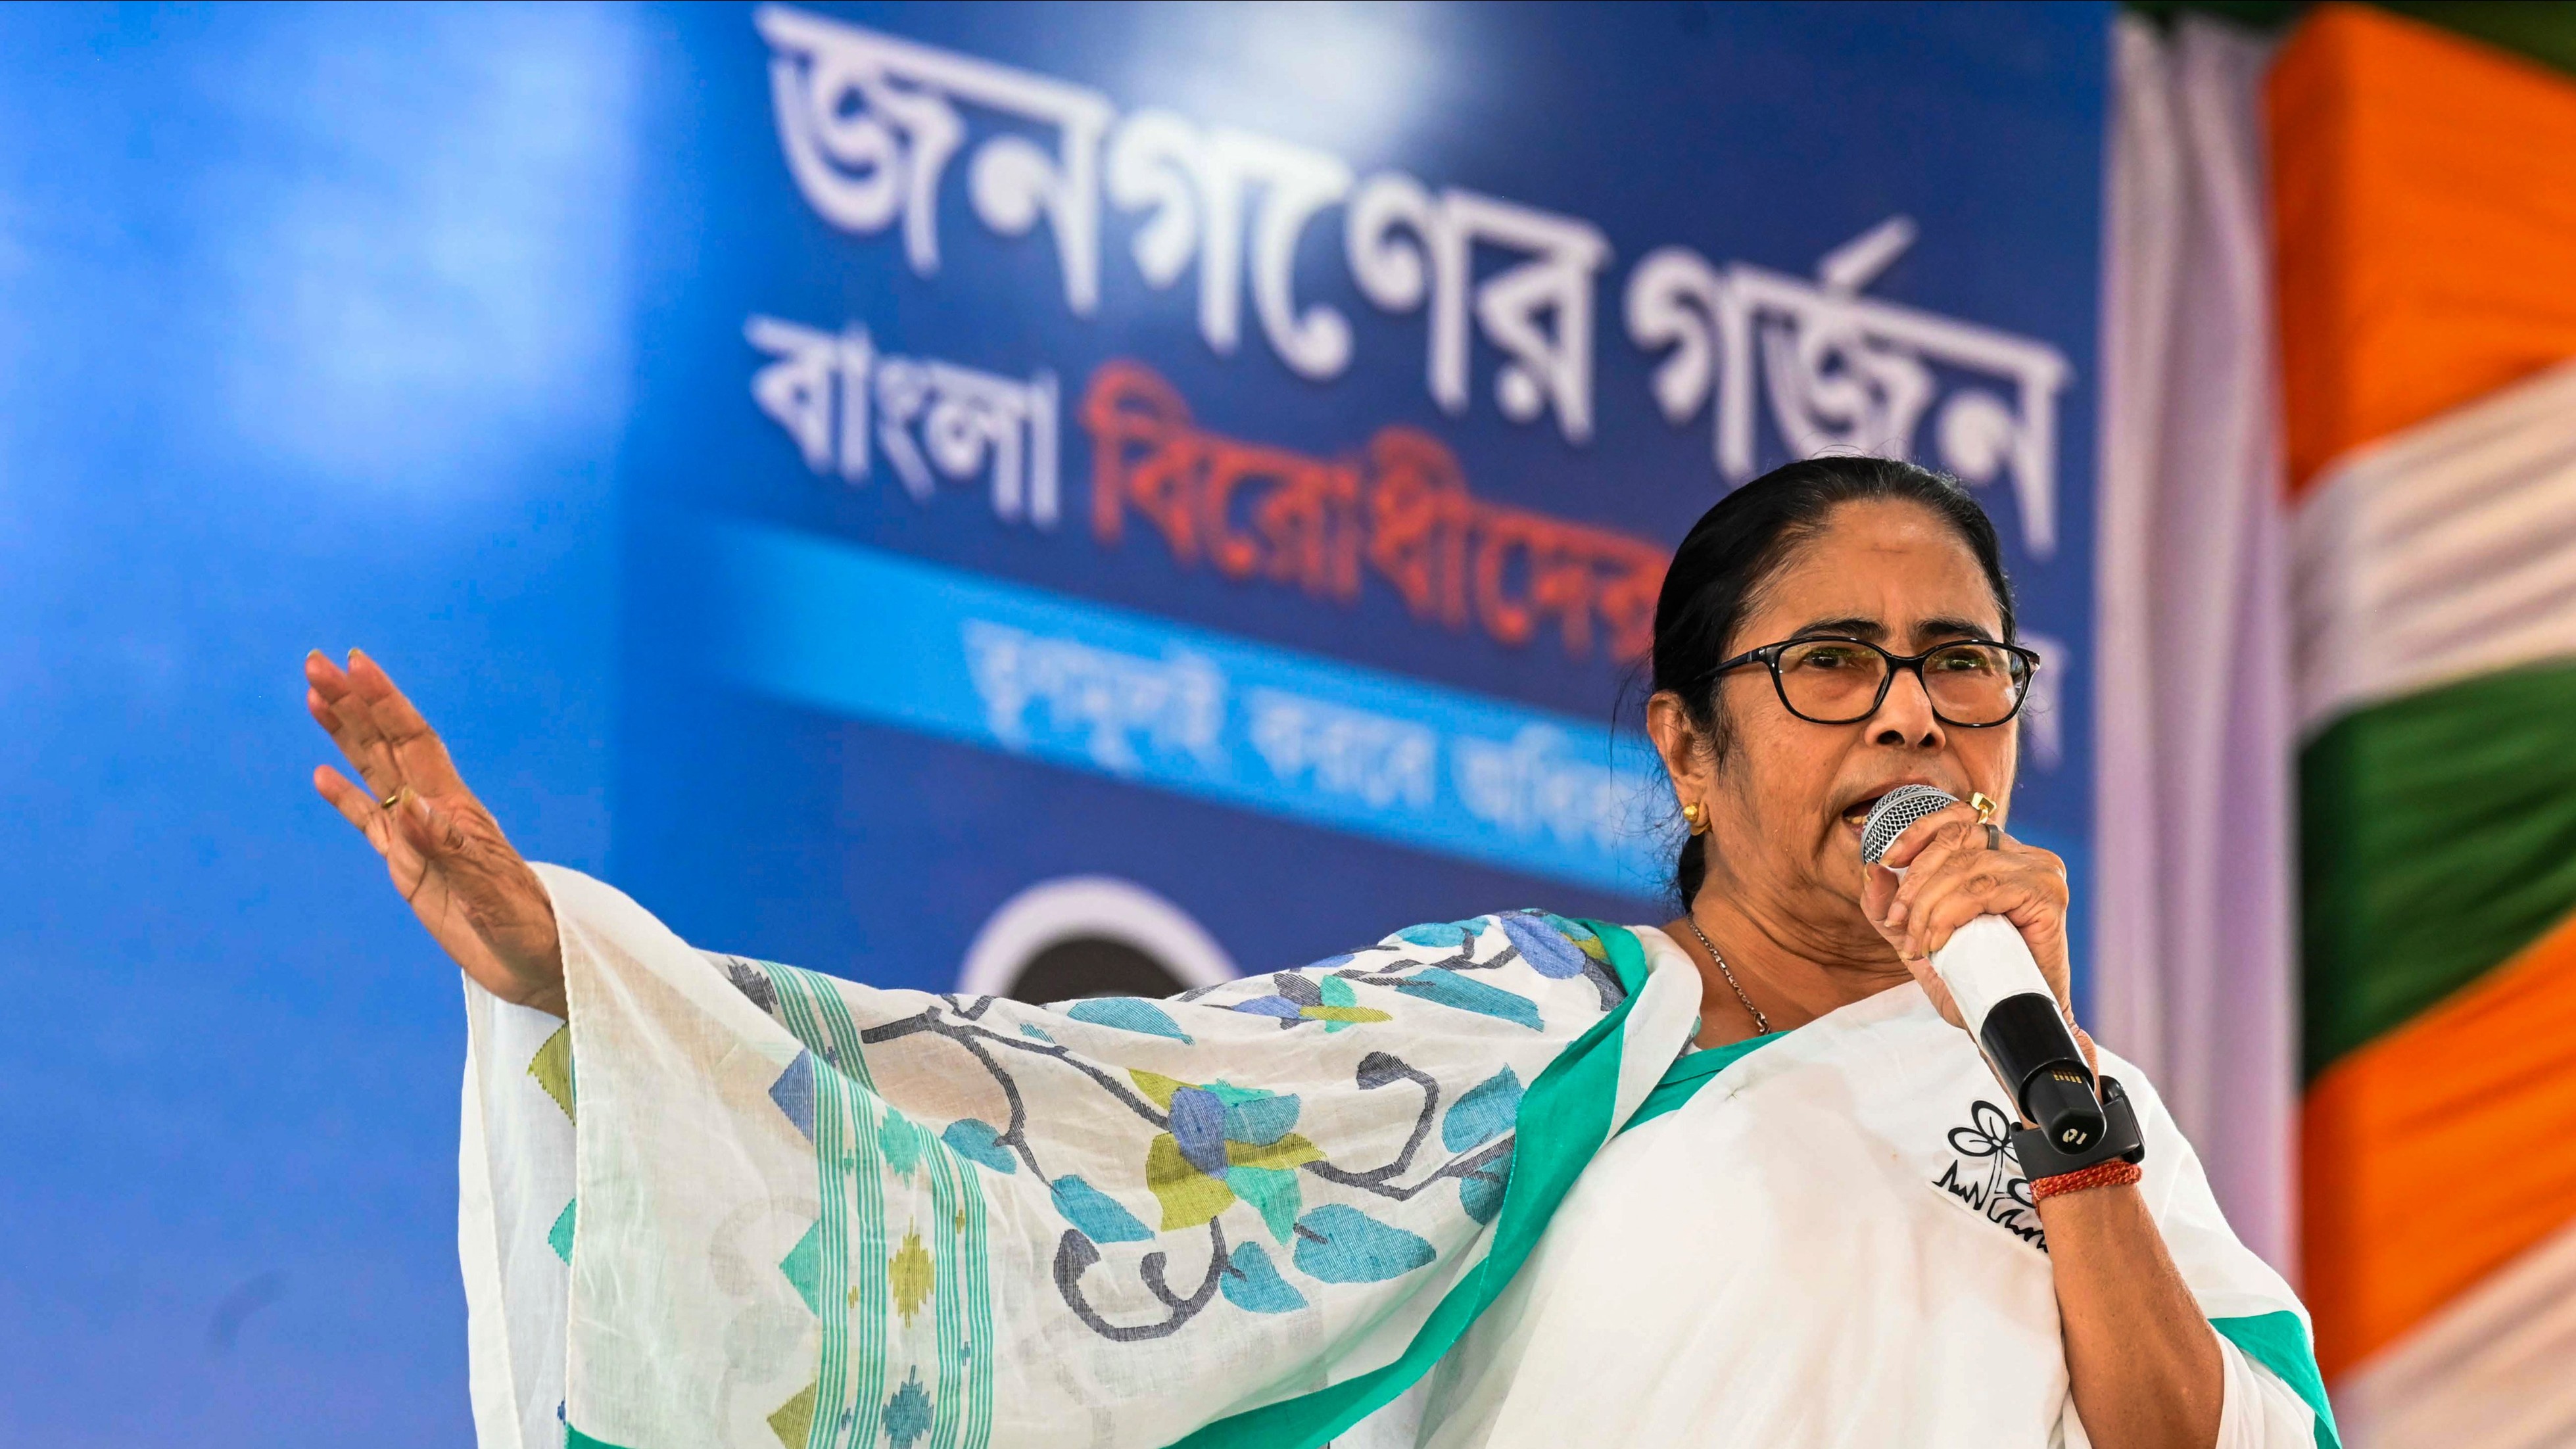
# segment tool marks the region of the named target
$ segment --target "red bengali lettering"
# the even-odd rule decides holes
[[[1523,647],[1550,621],[1569,656],[1585,657],[1600,636],[1615,657],[1629,660],[1645,654],[1668,554],[1641,538],[1473,497],[1453,451],[1419,428],[1382,428],[1356,457],[1324,458],[1211,433],[1196,426],[1186,400],[1151,368],[1115,360],[1095,372],[1079,412],[1093,440],[1093,530],[1100,543],[1119,545],[1130,510],[1147,519],[1183,565],[1209,564],[1229,579],[1263,578],[1348,604],[1360,596],[1363,564],[1388,584],[1416,618],[1459,631],[1473,624],[1506,646]]]

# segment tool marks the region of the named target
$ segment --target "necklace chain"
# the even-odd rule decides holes
[[[1686,916],[1685,921],[1706,950],[1739,1001],[1751,1016],[1756,1027],[1757,1034],[1766,1035],[1770,1033],[1767,1017],[1750,999],[1726,961],[1694,918]]]

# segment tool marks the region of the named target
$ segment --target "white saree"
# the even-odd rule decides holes
[[[622,894],[576,873],[540,866],[562,927],[570,1022],[502,1004],[470,985],[460,1212],[477,1432],[484,1449],[970,1449],[1022,1445],[1566,1444],[2078,1444],[2035,1218],[1976,1101],[1997,1095],[1970,1045],[1906,987],[1752,1049],[1684,1055],[1697,1024],[1698,974],[1662,933],[1521,911],[1410,929],[1360,952],[1163,1001],[1111,997],[1054,1007],[881,989],[691,948]],[[2123,1072],[2149,1123],[2148,1197],[2184,1272],[2226,1339],[2228,1449],[2332,1442],[2296,1299],[2227,1233],[2195,1164],[2143,1081]]]

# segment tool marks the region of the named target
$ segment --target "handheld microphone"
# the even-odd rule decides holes
[[[1986,914],[1961,927],[1931,958],[1934,970],[1948,988],[1974,1038],[2021,1110],[2057,1152],[2070,1157],[2091,1149],[2106,1132],[2105,1110],[2096,1095],[2092,1074],[2065,1023],[2056,1000],[2021,934],[2004,917]],[[1863,826],[1861,858],[1875,865],[1908,826],[1959,801],[1930,785],[1905,785],[1889,792],[1873,805]]]

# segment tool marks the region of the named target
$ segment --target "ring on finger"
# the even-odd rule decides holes
[[[403,785],[384,796],[378,802],[381,808],[387,811],[391,811],[398,807],[411,792],[408,785]]]
[[[2003,834],[2000,827],[1990,822],[1984,822],[1983,827],[1986,839],[1986,849],[1990,851],[1998,851],[2002,850]]]

